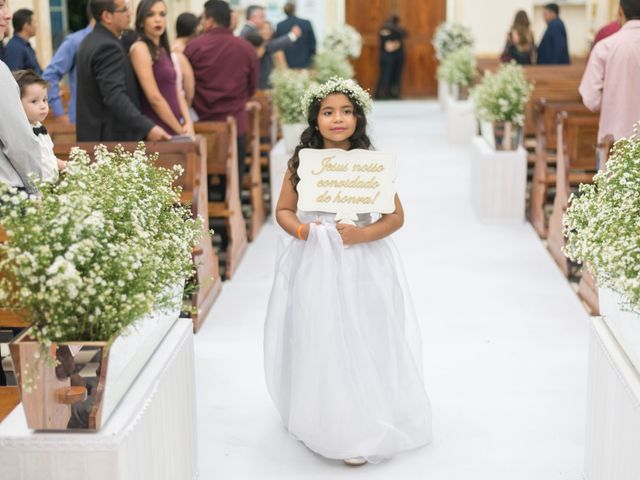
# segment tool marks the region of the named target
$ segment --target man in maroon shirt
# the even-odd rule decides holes
[[[617,32],[621,29],[620,21],[616,20],[606,25],[599,30],[595,36],[593,44],[594,45],[601,40],[610,36]]]
[[[245,40],[234,36],[230,28],[231,12],[228,4],[221,0],[210,0],[205,3],[202,18],[203,34],[189,42],[184,52],[194,70],[196,87],[193,105],[201,121],[225,121],[230,114],[236,118],[238,139],[238,157],[240,186],[242,186],[242,175],[245,167],[247,118],[245,105],[255,92],[259,77],[259,61],[253,46]]]

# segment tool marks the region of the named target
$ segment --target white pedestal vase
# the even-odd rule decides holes
[[[477,136],[472,139],[471,172],[471,196],[472,206],[480,219],[498,220],[524,221],[525,216],[526,175],[527,171],[527,154],[523,147],[519,147],[514,151],[497,151],[491,148],[482,137]]]
[[[307,127],[307,125],[303,123],[297,123],[295,124],[282,124],[282,132],[285,146],[287,153],[293,153],[296,147],[300,142],[300,137],[303,132]]]
[[[283,179],[287,169],[288,162],[292,155],[286,151],[284,140],[279,140],[273,147],[270,153],[271,203],[271,207],[272,217],[275,223],[276,206],[280,193]]]
[[[640,448],[640,315],[622,310],[615,303],[620,296],[606,289],[600,288],[601,309],[606,312],[606,316],[592,318],[589,359],[587,402],[587,417],[585,451],[585,479],[590,480],[637,480],[640,476],[640,456],[638,452]]]
[[[449,85],[446,81],[442,80],[438,80],[438,98],[440,105],[443,110],[446,110],[447,104],[447,99],[450,95],[449,90],[450,92]]]
[[[449,143],[457,145],[468,145],[476,134],[477,130],[477,122],[472,101],[468,100],[459,101],[455,100],[451,97],[447,97],[446,117],[447,129],[447,139]]]

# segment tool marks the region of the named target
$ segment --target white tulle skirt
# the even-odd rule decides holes
[[[286,239],[279,249],[275,277],[265,327],[265,370],[268,389],[289,433],[312,450],[328,458],[338,459],[363,457],[374,463],[403,451],[419,447],[431,442],[431,417],[429,401],[423,384],[419,329],[411,303],[397,250],[390,238],[344,248],[331,214],[298,213],[304,222],[321,219],[322,225],[312,224],[308,241]],[[362,224],[370,222],[370,216],[360,216]]]

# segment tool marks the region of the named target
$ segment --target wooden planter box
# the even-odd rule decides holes
[[[42,359],[35,359],[40,347],[29,335],[29,329],[13,340],[9,347],[14,365],[28,426],[36,430],[99,430],[109,417],[136,377],[179,316],[183,291],[182,287],[177,290],[175,307],[164,311],[156,311],[142,318],[137,325],[128,332],[117,337],[113,341],[69,342],[53,345],[51,350],[61,364],[55,367]],[[33,388],[27,388],[27,382],[33,382]]]

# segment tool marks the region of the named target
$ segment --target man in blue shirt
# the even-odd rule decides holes
[[[33,69],[41,76],[42,70],[37,60],[36,55],[34,50],[29,42],[30,38],[36,35],[36,23],[33,17],[33,11],[28,9],[18,9],[13,16],[12,23],[14,30],[14,36],[10,39],[5,48],[4,56],[4,60],[11,71],[27,69]]]
[[[66,123],[76,124],[76,57],[81,43],[88,34],[92,31],[95,24],[95,19],[89,14],[90,21],[88,26],[83,29],[70,34],[66,37],[56,52],[50,63],[46,68],[43,74],[43,78],[49,83],[49,104],[52,113],[57,120]],[[60,92],[60,83],[65,74],[69,74],[69,82],[71,95],[68,114],[65,113]]]
[[[547,24],[547,28],[540,43],[537,53],[537,63],[541,65],[544,64],[569,64],[570,62],[568,47],[567,36],[564,24],[559,17],[559,6],[554,3],[550,3],[544,6],[543,13],[544,19]]]

